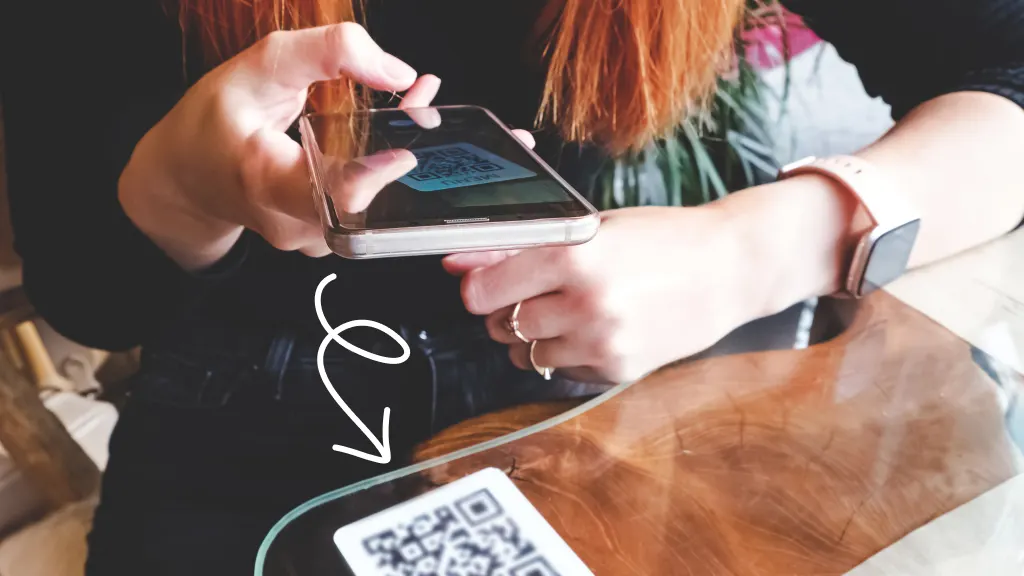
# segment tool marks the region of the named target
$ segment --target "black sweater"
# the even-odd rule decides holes
[[[457,280],[447,277],[436,258],[348,262],[333,255],[319,260],[275,250],[248,232],[221,268],[199,276],[184,273],[129,221],[117,201],[116,182],[137,140],[172,107],[191,81],[202,74],[196,55],[184,60],[180,29],[157,0],[109,0],[100,2],[5,2],[0,10],[0,79],[6,138],[8,184],[17,249],[23,260],[25,289],[37,309],[60,333],[87,345],[111,350],[217,334],[232,335],[288,329],[321,336],[312,301],[315,286],[327,273],[338,272],[327,314],[336,324],[355,317],[428,326],[465,314],[460,305]],[[784,3],[859,69],[868,92],[889,102],[897,119],[924,101],[952,91],[977,90],[996,93],[1024,106],[1024,0],[791,0]],[[436,73],[444,81],[437,102],[488,106],[512,126],[528,126],[536,110],[542,77],[518,58],[538,2],[461,0],[378,0],[385,8],[370,8],[370,31],[382,46],[424,73]],[[585,194],[600,158],[591,149],[562,148],[553,139],[541,140],[538,150]]]

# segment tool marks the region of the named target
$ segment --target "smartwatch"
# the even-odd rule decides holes
[[[840,296],[860,298],[895,280],[906,271],[909,258],[920,228],[920,218],[894,191],[889,181],[865,160],[850,156],[837,156],[818,158],[811,156],[784,166],[779,173],[779,180],[805,174],[817,174],[831,178],[856,196],[874,224],[856,243]]]

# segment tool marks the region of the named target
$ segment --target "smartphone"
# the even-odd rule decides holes
[[[428,108],[367,110],[345,115],[307,114],[300,118],[300,134],[308,165],[314,201],[328,246],[341,257],[356,259],[392,257],[578,244],[594,238],[600,222],[599,212],[519,139],[487,109],[473,106],[441,106]]]

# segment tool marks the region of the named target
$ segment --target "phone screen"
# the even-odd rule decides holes
[[[591,210],[573,191],[482,108],[458,106],[399,110],[374,110],[346,116],[309,116],[310,123],[324,168],[326,196],[337,225],[351,229],[370,229],[436,225],[461,221],[507,221],[586,216]]]

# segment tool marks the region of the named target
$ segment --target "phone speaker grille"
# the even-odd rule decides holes
[[[486,217],[481,217],[479,218],[474,218],[452,219],[446,219],[443,221],[447,224],[469,223],[474,222],[485,222],[490,220]]]

